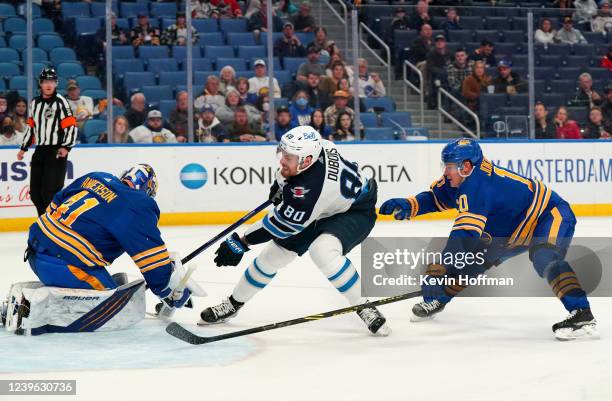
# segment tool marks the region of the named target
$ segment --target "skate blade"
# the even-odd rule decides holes
[[[410,318],[410,322],[416,323],[428,321],[435,319],[436,315],[433,315],[425,317],[420,317],[413,314]]]
[[[222,324],[234,318],[235,318],[236,314],[232,316],[224,319],[220,319],[219,321],[215,322],[207,322],[201,319],[197,322],[197,325],[200,326],[212,326]]]
[[[559,329],[554,333],[556,339],[560,341],[586,340],[595,339],[599,339],[600,335],[595,325],[586,325],[579,328],[581,329],[573,330],[569,328]]]
[[[377,337],[385,337],[389,336],[392,332],[392,329],[385,323],[375,332],[377,333],[371,333],[372,336]]]

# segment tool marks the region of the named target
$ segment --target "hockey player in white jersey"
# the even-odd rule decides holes
[[[220,323],[234,317],[242,306],[272,281],[279,269],[288,265],[292,260],[308,251],[314,263],[352,306],[366,301],[360,295],[360,276],[352,263],[345,255],[367,237],[376,222],[375,206],[377,195],[377,185],[375,180],[362,177],[356,164],[344,160],[333,143],[322,139],[316,130],[308,126],[299,126],[283,135],[277,149],[280,165],[276,180],[271,189],[270,196],[276,206],[261,220],[248,229],[242,238],[235,232],[223,242],[216,252],[215,263],[219,266],[236,266],[252,245],[268,242],[267,246],[249,265],[230,296],[218,305],[207,308],[201,313],[200,325]],[[385,323],[386,319],[376,308],[366,308],[358,312],[359,317],[364,321],[371,332],[377,335],[388,335],[391,331]]]

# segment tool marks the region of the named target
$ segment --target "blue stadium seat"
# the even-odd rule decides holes
[[[20,76],[13,76],[9,81],[9,89],[12,90],[23,90],[27,89],[27,77],[23,75],[18,75]]]
[[[376,109],[382,109],[386,112],[395,112],[395,105],[391,97],[384,96],[386,97],[370,98],[363,98],[363,104],[366,111],[369,112],[370,110],[377,111]]]
[[[198,33],[211,32],[219,32],[219,27],[218,20],[213,18],[207,19],[192,19],[192,26],[196,29]]]
[[[178,64],[176,59],[172,58],[153,58],[148,61],[148,66],[147,70],[152,72],[158,74],[163,71],[178,71]]]
[[[527,31],[527,26],[528,26],[526,17],[514,17],[512,20],[513,30],[519,30],[525,32]]]
[[[220,57],[216,59],[215,63],[216,65],[216,69],[219,70],[224,67],[228,65],[232,66],[235,70],[243,70],[247,69],[247,65],[245,60],[240,58],[230,58]]]
[[[1,23],[0,26],[0,48],[8,47],[6,42],[4,36],[2,36]]]
[[[47,52],[39,48],[32,48],[32,62],[47,63],[49,60]],[[24,50],[21,57],[24,63],[24,66],[28,61],[27,50]],[[52,63],[55,64],[57,63]]]
[[[450,42],[454,42],[463,43],[471,42],[473,39],[473,32],[469,30],[452,30],[448,31],[448,38]]]
[[[587,67],[583,68],[567,67],[564,67],[557,69],[557,73],[556,75],[558,79],[563,80],[577,80],[580,73],[585,71]]]
[[[122,77],[126,72],[144,72],[144,62],[140,59],[113,59],[113,73]]]
[[[7,17],[16,16],[16,11],[13,5],[9,4],[0,4],[0,13],[3,17]]]
[[[281,87],[285,84],[290,82],[293,80],[290,71],[280,70],[279,71],[275,71],[275,77],[278,82],[280,87]]]
[[[13,77],[21,74],[20,67],[16,63],[8,61],[0,61],[0,82],[4,79],[9,79]],[[0,49],[0,60],[2,60],[1,51],[5,49]]]
[[[225,35],[227,35],[227,41],[228,45],[237,46],[253,46],[257,45],[254,35],[250,32],[229,32]]]
[[[83,127],[83,133],[86,143],[95,143],[100,135],[107,130],[107,123],[105,120],[95,119],[91,119],[86,121]]]
[[[117,18],[116,23],[118,27],[127,31],[130,31],[130,20],[127,18]]]
[[[260,44],[267,48],[267,36],[268,32],[261,32],[259,40]],[[273,43],[276,43],[277,40],[283,36],[282,32],[274,32],[272,36],[273,36]]]
[[[129,96],[132,92],[132,91],[137,89],[141,91],[144,86],[151,86],[156,84],[154,74],[151,72],[126,72],[124,75],[124,86],[126,90],[126,94]],[[161,73],[164,74],[172,74],[172,72],[168,73]]]
[[[266,57],[266,54],[264,46],[257,46],[239,45],[238,48],[238,57],[246,59],[258,58],[262,58]]]
[[[76,78],[77,83],[78,83],[81,90],[94,89],[102,89],[102,86],[100,81],[98,77],[85,75],[84,76],[80,76]]]
[[[570,55],[566,57],[565,58],[566,62],[565,66],[570,67],[585,67],[590,65],[590,60],[589,56],[583,55]]]
[[[234,32],[247,32],[247,20],[244,18],[237,19],[219,19],[219,27],[221,31],[225,33]]]
[[[398,130],[398,125],[403,128],[407,128],[412,126],[411,117],[410,113],[406,112],[383,112],[382,115],[383,122],[383,126],[388,126]]]
[[[479,100],[480,106],[480,110],[481,118],[485,119],[494,114],[498,114],[501,108],[505,107],[507,102],[507,95],[502,93],[498,94],[491,94],[485,93],[481,95]]]
[[[461,16],[460,21],[460,25],[466,30],[481,30],[485,28],[483,18],[478,16]]]
[[[61,5],[61,8],[64,21],[72,17],[74,18],[79,17],[90,17],[91,14],[89,5],[85,2],[67,2],[63,1]]]
[[[528,57],[529,56],[525,55],[516,54],[511,56],[511,59],[513,67],[523,68],[527,68],[528,66]],[[499,55],[502,54],[508,55],[512,53],[503,53],[499,52],[498,55],[498,61],[499,59]]]
[[[64,41],[60,36],[54,35],[43,34],[38,37],[37,42],[37,46],[47,51],[49,51],[54,48],[59,47],[64,47]]]
[[[90,4],[91,8],[91,16],[98,17],[105,17],[106,13],[106,6],[105,2],[93,2]],[[118,1],[113,1],[112,4],[112,10],[118,17],[119,13]]]
[[[566,94],[573,97],[576,91],[577,83],[576,79],[569,79],[567,80],[556,80],[550,81],[551,91],[553,93],[559,93]]]
[[[63,62],[72,61],[77,61],[76,53],[72,48],[62,47],[58,47],[60,48],[55,48],[50,51],[49,54],[51,62],[55,65],[57,65]]]
[[[203,70],[199,71],[195,71],[194,73],[194,77],[193,84],[196,85],[203,85],[205,84],[208,77],[208,76],[212,75],[217,76],[217,72],[213,70]]]
[[[225,41],[222,32],[206,32],[199,34],[199,42],[201,47],[208,45],[220,46],[225,45]]]
[[[397,140],[393,129],[388,127],[380,127],[376,128],[365,128],[365,139],[374,141],[379,140]]]
[[[542,102],[546,107],[550,115],[552,115],[555,109],[562,105],[565,105],[565,97],[563,94],[555,93],[543,93],[536,97],[536,99]]]
[[[164,100],[173,99],[173,91],[172,87],[168,85],[152,86],[144,85],[141,89],[146,98],[147,102],[151,103],[152,102],[159,103],[159,101]]]
[[[213,68],[211,60],[207,58],[193,58],[192,61],[192,71],[201,71],[206,70],[204,71],[212,70]],[[183,63],[182,69],[186,71],[186,68],[184,64]]]
[[[236,71],[236,76],[239,77],[243,77],[250,78],[254,76],[255,76],[255,72],[252,70],[244,70],[240,71]]]
[[[486,25],[486,29],[491,30],[498,30],[507,31],[512,29],[511,19],[507,17],[499,17],[489,16],[485,18]],[[463,18],[459,21],[462,22]]]
[[[484,39],[486,39],[494,43],[498,42],[500,39],[500,32],[497,30],[476,30],[474,33],[474,41],[476,42],[480,42]]]
[[[81,91],[81,95],[91,97],[94,101],[107,98],[107,94],[105,90],[101,89],[86,89],[88,90]]]
[[[578,55],[590,56],[589,57],[596,55],[596,49],[594,44],[577,44],[572,47],[573,53],[573,54]]]
[[[16,49],[20,51],[24,50],[27,46],[27,39],[25,35],[17,34],[13,34],[9,39],[9,40],[8,44],[10,48]]]
[[[503,31],[502,34],[503,41],[507,43],[527,43],[526,40],[526,33],[522,31],[513,31],[509,30],[507,31]]]
[[[4,90],[3,91],[7,89],[5,83],[6,82],[2,79],[0,79],[0,90]]]
[[[512,107],[522,107],[527,108],[529,104],[529,95],[527,94],[515,94],[517,95],[512,95],[508,96],[509,100],[509,106]]]
[[[125,45],[127,46],[112,46],[112,56],[113,60],[124,59],[133,59],[135,58],[133,46],[129,45]]]
[[[115,118],[124,114],[126,110],[125,108],[117,105],[112,105],[113,114],[113,118]],[[106,121],[108,106],[103,112],[98,115],[98,119],[101,120]]]
[[[295,32],[295,34],[298,38],[304,47],[305,47],[314,40],[314,33],[312,32]]]
[[[540,55],[539,58],[538,65],[542,67],[549,67],[558,68],[562,66],[562,56],[558,55]]]
[[[418,33],[414,30],[405,31],[403,30],[394,30],[394,37],[395,38],[394,45],[395,49],[402,49],[411,46],[414,41],[418,36]]]
[[[39,76],[42,70],[47,67],[47,64],[43,63],[32,62],[32,73],[35,80],[38,79]],[[24,73],[26,69],[26,68],[24,65]]]
[[[607,85],[606,86],[610,85],[612,78],[612,72],[605,68],[592,68],[588,71],[591,75],[593,80],[596,80],[607,81]]]
[[[156,46],[142,45],[144,46],[139,46],[138,50],[140,58],[144,59],[146,61],[150,59],[157,58],[168,58],[169,54],[169,50],[167,46]]]
[[[307,62],[307,58],[293,57],[286,57],[283,59],[284,69],[288,71],[293,75],[296,74],[301,64]]]
[[[171,72],[160,72],[159,77],[159,85],[167,85],[173,87],[179,85],[186,85],[187,77],[184,71],[175,71]],[[154,85],[152,84],[146,84],[149,85]],[[126,78],[127,80],[127,75]]]
[[[127,18],[136,17],[141,14],[149,15],[148,2],[138,2],[134,3],[122,2],[120,4],[120,11],[121,17]]]
[[[512,56],[508,58],[513,58],[515,57],[513,56],[518,54],[518,50],[516,49],[520,46],[516,43],[505,43],[501,42],[503,43],[495,43],[495,54],[497,55],[501,55]]]
[[[14,33],[26,34],[26,23],[24,19],[19,17],[10,17],[5,19],[3,24],[3,28],[4,32],[11,33],[16,34]]]
[[[608,38],[601,33],[597,32],[582,32],[582,33],[589,44],[599,45],[603,45],[606,44],[606,39]]]
[[[555,71],[556,69],[552,67],[535,67],[534,69],[535,75],[534,79],[550,79],[554,77]]]
[[[150,14],[154,17],[175,17],[177,12],[177,7],[176,3],[153,3],[153,1],[150,5],[151,9],[150,10]]]
[[[176,102],[174,99],[170,100],[166,99],[168,100],[161,100],[159,103],[159,110],[164,118],[168,119],[172,110],[176,108]]]
[[[555,55],[562,55],[560,56],[569,55],[571,52],[571,47],[569,44],[559,43],[554,43],[547,46],[547,50],[548,54]]]
[[[55,28],[53,23],[50,19],[46,18],[34,18],[32,22],[32,27],[34,36],[39,35],[45,33],[55,33]]]
[[[368,113],[360,113],[360,118],[361,122],[365,128],[379,127],[378,115],[375,113],[372,112]]]
[[[77,36],[88,33],[96,33],[102,26],[103,21],[103,17],[87,17],[89,18],[82,17],[78,17],[74,21],[75,32]]]
[[[173,16],[173,18],[164,17],[166,18],[161,18],[161,29],[164,30],[169,26],[175,23],[176,21],[176,20]]]
[[[204,46],[204,56],[211,59],[216,59],[221,57],[226,58],[231,58],[235,57],[234,49],[230,46]]]
[[[576,121],[580,126],[584,126],[588,120],[589,110],[588,108],[584,107],[569,107],[567,108],[568,112],[568,118]]]
[[[17,50],[10,48],[0,48],[0,59],[4,62],[19,62],[20,58],[20,54]]]
[[[79,76],[86,75],[82,65],[78,62],[66,62],[64,63],[60,63],[59,65],[55,66],[58,76],[64,77],[69,79],[73,79]]]

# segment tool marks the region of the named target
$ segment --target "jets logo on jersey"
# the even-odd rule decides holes
[[[292,193],[294,198],[299,199],[304,199],[306,194],[311,191],[309,190],[311,189],[307,189],[304,187],[299,186],[290,189]]]

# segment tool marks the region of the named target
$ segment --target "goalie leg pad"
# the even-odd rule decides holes
[[[27,334],[36,335],[47,333],[109,331],[128,328],[144,319],[145,313],[145,291],[144,280],[138,280],[111,290],[101,291],[41,286],[34,288],[22,287],[20,304],[29,304],[29,312],[20,319],[19,326],[14,325],[8,330],[15,331],[19,330]]]

